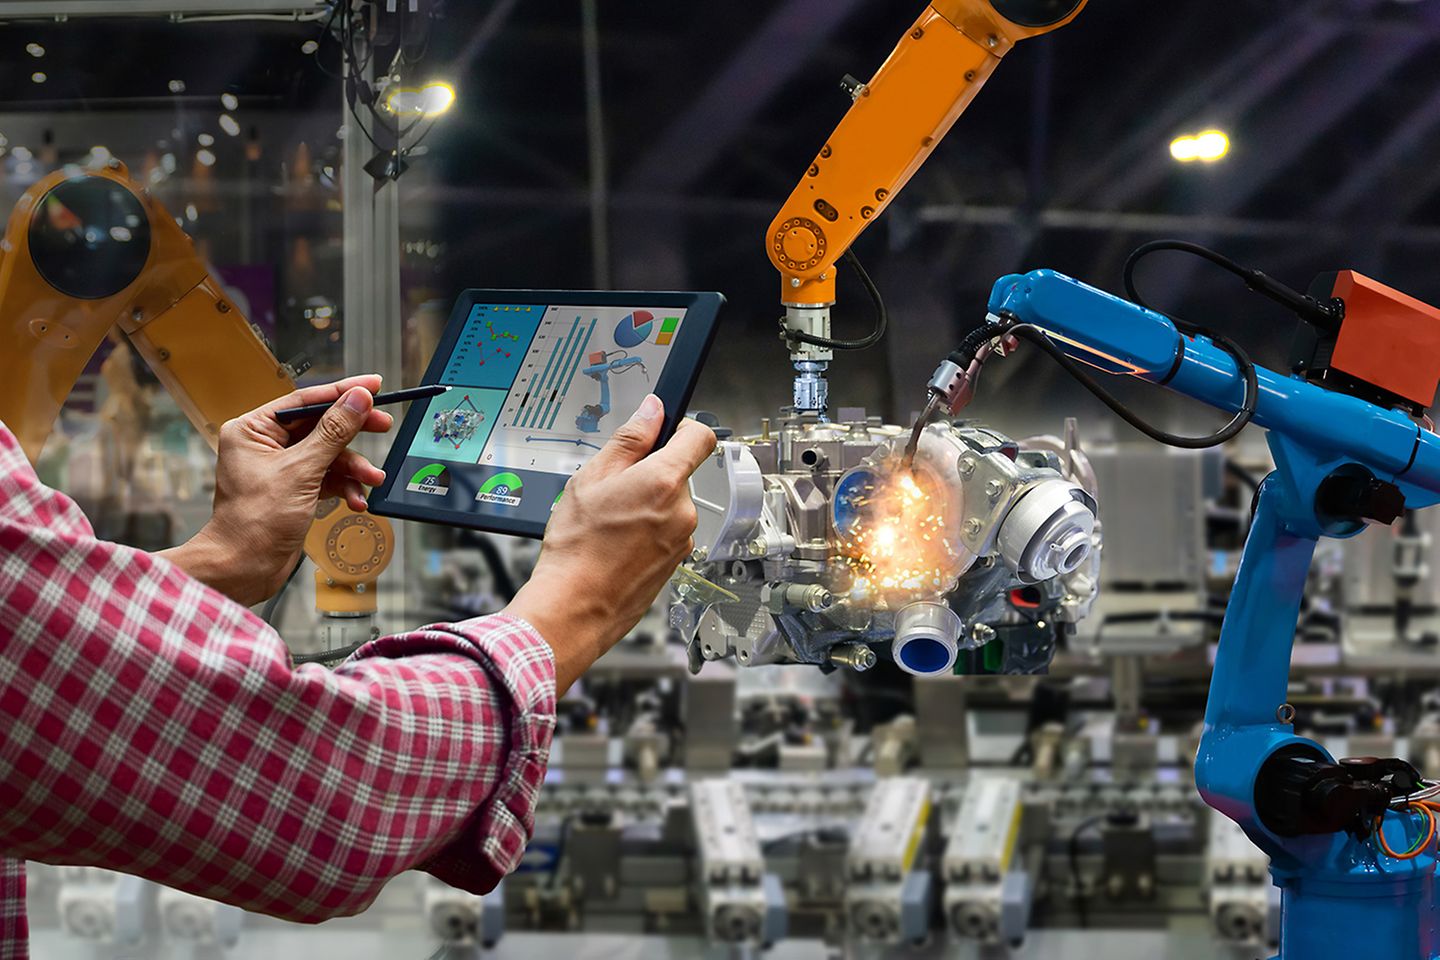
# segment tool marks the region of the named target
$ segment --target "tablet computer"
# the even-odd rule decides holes
[[[539,538],[568,480],[653,391],[665,404],[661,443],[667,440],[686,411],[704,359],[713,340],[723,296],[717,293],[514,290],[472,289],[460,295],[422,383],[451,386],[445,394],[410,405],[384,465],[387,480],[370,494],[370,508],[375,514]]]

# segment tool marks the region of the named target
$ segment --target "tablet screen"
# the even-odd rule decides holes
[[[697,305],[661,305],[638,294],[636,301],[614,304],[566,304],[536,297],[532,302],[502,302],[480,299],[468,304],[462,320],[458,311],[435,359],[425,380],[451,387],[447,393],[413,405],[387,465],[386,504],[468,516],[476,527],[537,534],[544,526],[568,479],[604,445],[651,391],[673,404],[687,402],[704,348],[697,352],[687,329]],[[714,311],[700,307],[703,325],[713,326]],[[675,364],[686,368],[680,381],[666,371]],[[666,397],[660,386],[668,380],[672,397]],[[677,395],[673,384],[683,381],[684,387]],[[700,339],[708,346],[710,331]]]

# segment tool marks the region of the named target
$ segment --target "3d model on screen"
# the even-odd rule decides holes
[[[473,438],[485,420],[485,414],[475,406],[468,396],[454,407],[434,413],[432,419],[432,429],[433,439],[436,443],[445,442],[453,444],[458,451],[465,442]]]

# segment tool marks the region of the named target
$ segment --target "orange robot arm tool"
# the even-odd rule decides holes
[[[870,222],[879,216],[929,156],[1016,42],[1067,25],[1089,0],[933,0],[869,82],[852,89],[853,104],[771,224],[766,238],[769,257],[782,276],[782,302],[804,308],[823,308],[834,301],[836,263]]]
[[[37,459],[69,392],[110,329],[118,323],[211,448],[217,447],[220,424],[294,389],[294,379],[212,277],[173,217],[116,162],[100,170],[70,168],[50,174],[27,191],[10,217],[0,250],[0,419],[15,433],[30,460]],[[374,580],[388,563],[394,539],[388,520],[364,516],[367,534],[386,540],[375,562],[334,567],[325,534],[355,515],[342,504],[318,517],[306,551],[326,574],[332,588],[320,596],[338,611],[374,610]],[[337,600],[337,590],[352,595]]]

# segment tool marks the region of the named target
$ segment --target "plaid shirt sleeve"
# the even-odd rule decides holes
[[[392,876],[417,866],[471,892],[486,892],[517,864],[529,837],[554,725],[555,685],[551,650],[527,622],[501,615],[376,640],[333,672],[314,665],[294,669],[281,639],[259,619],[153,555],[98,540],[74,502],[40,485],[14,439],[0,424],[0,856],[0,924],[0,958],[25,956],[23,859],[116,869],[253,911],[302,922],[363,911]]]

